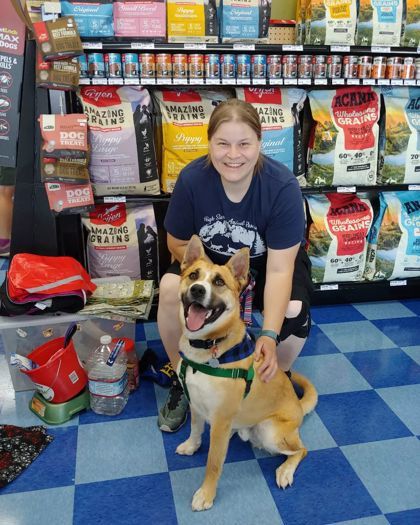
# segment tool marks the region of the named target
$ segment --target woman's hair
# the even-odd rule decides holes
[[[258,113],[254,106],[244,101],[235,98],[231,98],[219,104],[214,110],[210,117],[207,134],[209,142],[220,126],[225,123],[234,121],[243,123],[249,126],[255,133],[260,142],[262,138],[262,129]],[[261,152],[257,161],[255,172],[256,173],[262,168],[263,162],[263,155]],[[208,163],[211,163],[210,155],[208,155]]]

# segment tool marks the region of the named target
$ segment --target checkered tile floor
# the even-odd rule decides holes
[[[221,525],[420,525],[420,300],[402,301],[313,308],[314,326],[306,346],[295,367],[312,379],[320,395],[316,411],[307,417],[302,428],[302,437],[310,452],[296,472],[294,486],[283,491],[275,485],[275,469],[284,460],[283,456],[272,457],[253,449],[234,435],[232,439],[214,507],[204,513],[193,513],[190,506],[192,494],[199,486],[203,477],[209,437],[193,457],[175,456],[175,448],[188,435],[187,425],[175,434],[162,434],[156,426],[158,409],[168,392],[149,382],[143,382],[120,416],[112,418],[98,416],[91,412],[84,413],[64,425],[48,428],[56,438],[25,472],[0,492],[0,525],[93,525],[97,524],[122,525],[216,524]],[[3,355],[0,349],[0,423],[27,426],[41,423],[28,409],[29,392],[13,393]],[[162,352],[155,323],[138,326],[137,339]]]

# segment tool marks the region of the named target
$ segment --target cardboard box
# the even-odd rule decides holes
[[[135,340],[135,323],[128,323],[72,314],[56,315],[21,316],[15,317],[0,317],[0,333],[2,338],[5,354],[15,391],[34,390],[34,386],[31,380],[17,369],[9,365],[11,353],[17,353],[26,356],[36,348],[51,339],[64,336],[69,324],[74,321],[78,323],[78,330],[72,339],[77,353],[83,364],[86,362],[89,352],[99,346],[101,334],[109,334],[112,338],[127,337]]]

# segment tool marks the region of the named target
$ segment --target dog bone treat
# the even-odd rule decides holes
[[[37,22],[33,24],[34,32],[39,52],[41,53],[43,60],[52,61],[50,60],[75,57],[83,53],[83,49],[82,45],[75,21],[73,17],[62,17],[53,21]]]

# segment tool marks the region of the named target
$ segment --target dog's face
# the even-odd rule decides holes
[[[204,338],[209,334],[214,334],[223,330],[232,323],[234,319],[239,319],[239,295],[248,280],[249,262],[249,251],[246,247],[240,250],[223,266],[213,264],[206,260],[202,243],[198,236],[193,236],[187,246],[181,266],[181,283],[180,288],[181,310],[181,320],[189,337]]]

